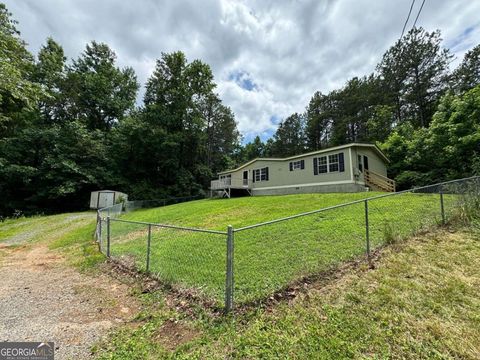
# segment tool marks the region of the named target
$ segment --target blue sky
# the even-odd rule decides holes
[[[247,142],[258,135],[264,140],[271,136],[281,120],[295,112],[303,112],[314,91],[327,92],[340,87],[351,77],[367,74],[373,70],[383,54],[399,37],[410,6],[411,0],[382,1],[360,0],[275,0],[251,1],[203,0],[200,7],[197,0],[162,1],[158,0],[117,1],[113,0],[4,0],[16,20],[24,38],[33,52],[37,52],[47,37],[51,36],[63,45],[68,58],[76,58],[91,40],[106,42],[117,52],[119,65],[133,67],[141,84],[145,84],[162,52],[183,51],[189,60],[200,59],[211,66],[218,85],[216,89],[225,104],[231,107],[235,114],[239,128]],[[456,58],[452,66],[458,64],[465,52],[480,42],[480,1],[462,0],[427,0],[416,24],[430,30],[440,29],[446,46],[450,47]],[[421,2],[417,0],[407,30],[411,27]],[[140,103],[143,91],[138,95]]]
[[[242,70],[236,70],[232,72],[229,75],[227,80],[235,82],[238,86],[247,91],[253,91],[258,89],[258,87],[255,83],[254,81],[248,73]]]

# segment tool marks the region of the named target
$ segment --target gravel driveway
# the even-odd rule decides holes
[[[0,263],[0,341],[55,341],[55,359],[84,359],[92,357],[90,350],[93,344],[99,340],[114,326],[131,320],[139,308],[133,297],[129,295],[129,287],[106,275],[90,276],[81,273],[65,264],[65,259],[57,253],[50,251],[45,244],[33,244],[13,247],[0,243],[4,254]]]

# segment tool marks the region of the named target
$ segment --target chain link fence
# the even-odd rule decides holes
[[[147,208],[161,207],[195,200],[203,199],[205,197],[201,195],[195,195],[197,196],[175,197],[170,197],[161,199],[147,200],[137,200],[129,201],[125,202],[125,211],[128,212],[133,211],[138,209]]]
[[[120,217],[122,213],[123,208],[123,204],[119,203],[112,206],[107,207],[103,208],[97,210],[97,221],[96,225],[95,238],[99,245],[100,250],[102,253],[106,253],[106,242],[107,234],[103,232],[106,227],[107,218],[111,219]]]
[[[225,276],[226,232],[168,225],[147,223],[107,218],[106,228],[109,229],[109,239],[106,251],[106,255],[116,260],[125,266],[146,272],[159,280],[165,285],[173,288],[178,292],[200,299],[205,302],[212,302],[217,307],[222,307],[223,297],[225,293]]]
[[[145,271],[178,290],[205,299],[219,307],[223,306],[228,311],[232,310],[234,302],[241,305],[258,302],[307,278],[314,277],[346,261],[363,257],[369,258],[374,250],[418,233],[457,219],[468,221],[480,208],[480,177],[472,177],[394,193],[389,193],[262,223],[236,228],[227,225],[224,231],[198,229],[178,226],[130,221],[120,218],[111,209],[108,217],[99,219],[100,240],[106,231],[106,243],[101,249],[105,254],[141,271]]]

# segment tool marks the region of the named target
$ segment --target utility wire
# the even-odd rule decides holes
[[[406,20],[403,27],[401,37],[399,38],[403,38],[404,32],[406,28],[406,26],[410,17],[412,10],[416,0],[413,0],[411,4],[409,12]],[[417,17],[418,19],[418,14]],[[423,4],[422,5],[423,7]]]
[[[413,25],[413,28],[415,28],[416,23],[423,8],[425,1],[426,0],[423,0],[420,8],[417,15]]]

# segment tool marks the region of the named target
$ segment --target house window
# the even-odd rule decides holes
[[[320,174],[329,172],[328,171],[328,169],[327,156],[322,156],[318,158],[318,173]]]
[[[344,153],[336,153],[338,154],[333,154],[326,156],[321,156],[313,159],[314,171],[314,175],[329,173],[334,172],[344,172],[345,170],[344,157]]]
[[[333,154],[328,156],[329,168],[329,172],[338,172],[339,170],[339,155],[337,154]]]
[[[361,173],[363,171],[362,156],[360,155],[358,155],[358,168]]]
[[[294,161],[289,163],[289,167],[290,171],[299,170],[301,170],[305,168],[305,161],[303,160],[297,160],[299,161]]]
[[[268,173],[268,167],[264,167],[266,168],[254,169],[253,172],[253,177],[255,182],[268,181],[269,178]]]

